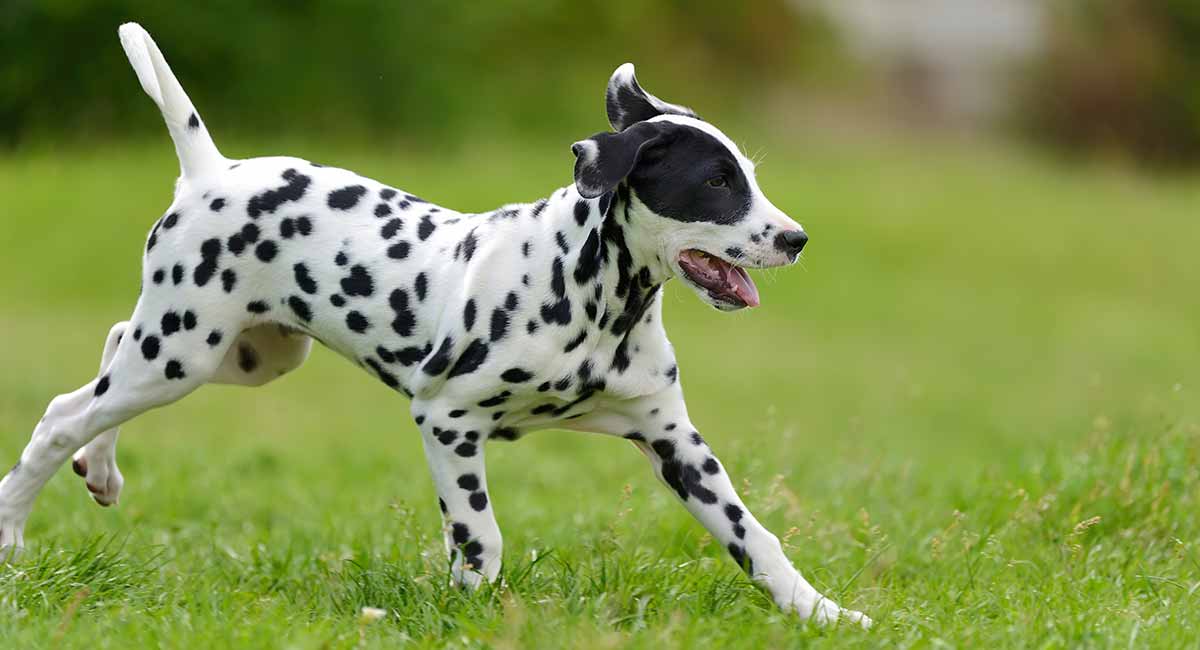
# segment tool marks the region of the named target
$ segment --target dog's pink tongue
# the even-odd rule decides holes
[[[739,267],[729,267],[731,270],[725,278],[727,283],[735,295],[749,307],[755,307],[759,306],[760,302],[758,291],[755,285],[745,270]]]

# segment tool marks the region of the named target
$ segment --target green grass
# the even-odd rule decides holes
[[[488,449],[491,491],[505,538],[505,586],[471,594],[449,587],[432,487],[406,403],[328,351],[318,350],[304,368],[264,388],[209,387],[125,426],[118,454],[127,483],[118,508],[98,509],[68,469],[51,480],[27,526],[30,549],[20,565],[0,571],[0,637],[6,647],[393,647],[403,642],[436,647],[934,647],[1195,647],[1200,603],[1200,302],[1195,291],[1200,272],[1200,180],[1153,180],[1110,169],[1067,168],[1021,155],[936,147],[839,147],[816,142],[768,157],[759,179],[776,202],[805,224],[813,239],[801,267],[758,274],[764,308],[732,315],[714,313],[677,285],[667,289],[666,311],[694,421],[725,461],[753,511],[782,538],[794,563],[820,588],[878,621],[873,631],[812,629],[776,612],[656,480],[640,455],[622,441],[552,431]],[[128,315],[137,291],[139,252],[145,233],[168,203],[176,164],[166,139],[151,144],[23,154],[0,162],[0,459],[14,460],[50,398],[92,377],[108,326]],[[516,159],[501,145],[441,154],[280,144],[231,154],[285,151],[346,166],[464,210],[540,196],[571,178],[565,146],[534,147]],[[358,612],[367,605],[389,611],[383,620],[365,623]]]

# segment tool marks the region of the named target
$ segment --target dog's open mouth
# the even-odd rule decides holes
[[[706,290],[712,299],[734,308],[755,307],[760,304],[758,290],[745,270],[698,249],[688,249],[681,252],[678,259],[679,266],[688,280]]]

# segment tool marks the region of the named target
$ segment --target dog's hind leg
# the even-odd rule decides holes
[[[500,569],[502,541],[487,490],[483,450],[485,432],[491,429],[491,420],[478,421],[465,409],[417,400],[412,403],[412,412],[421,430],[426,456],[439,498],[439,504],[443,517],[445,545],[451,561],[452,579],[458,584],[476,588],[485,579],[490,582],[496,580]]]
[[[72,466],[75,473],[84,478],[89,492],[96,503],[106,507],[117,503],[123,483],[123,477],[117,466],[115,452],[119,428],[113,427],[100,434],[74,455]],[[110,330],[106,340],[100,366],[100,372],[102,376],[115,357],[118,345],[128,330],[129,321],[124,321],[114,325]]]
[[[197,331],[173,331],[170,339],[164,331],[141,335],[117,334],[115,354],[100,375],[77,390],[54,398],[36,427],[18,462],[0,481],[0,548],[19,548],[23,543],[23,527],[38,493],[57,469],[78,450],[97,436],[150,409],[178,400],[211,378],[224,356],[229,344],[206,345],[203,332]],[[135,314],[134,322],[143,322]]]
[[[651,462],[658,478],[672,490],[690,512],[728,552],[753,581],[767,590],[780,608],[821,625],[844,621],[868,627],[872,622],[860,612],[843,609],[816,590],[793,566],[785,554],[779,539],[757,521],[736,492],[724,467],[690,422],[678,382],[660,394],[618,403],[569,423],[570,428],[620,435],[634,442]]]
[[[299,332],[279,325],[265,324],[244,330],[229,347],[221,364],[209,382],[214,383],[259,386],[279,377],[301,365],[311,350],[311,338]],[[109,506],[117,503],[124,480],[116,462],[116,446],[119,429],[115,427],[100,434],[75,454],[72,465],[74,472],[85,479],[87,488],[93,499],[101,506]],[[128,321],[113,326],[109,333],[101,363],[101,374],[114,358],[118,341],[128,330]]]

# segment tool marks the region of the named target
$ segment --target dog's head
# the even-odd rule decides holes
[[[576,189],[586,198],[595,198],[628,186],[631,214],[638,237],[654,240],[639,243],[650,248],[707,303],[724,311],[759,305],[758,290],[743,268],[764,268],[794,263],[808,239],[802,228],[768,200],[756,182],[753,163],[716,127],[699,119],[691,109],[663,101],[643,90],[636,80],[632,63],[618,67],[609,81],[606,98],[607,114],[615,133],[601,133],[573,144]]]

